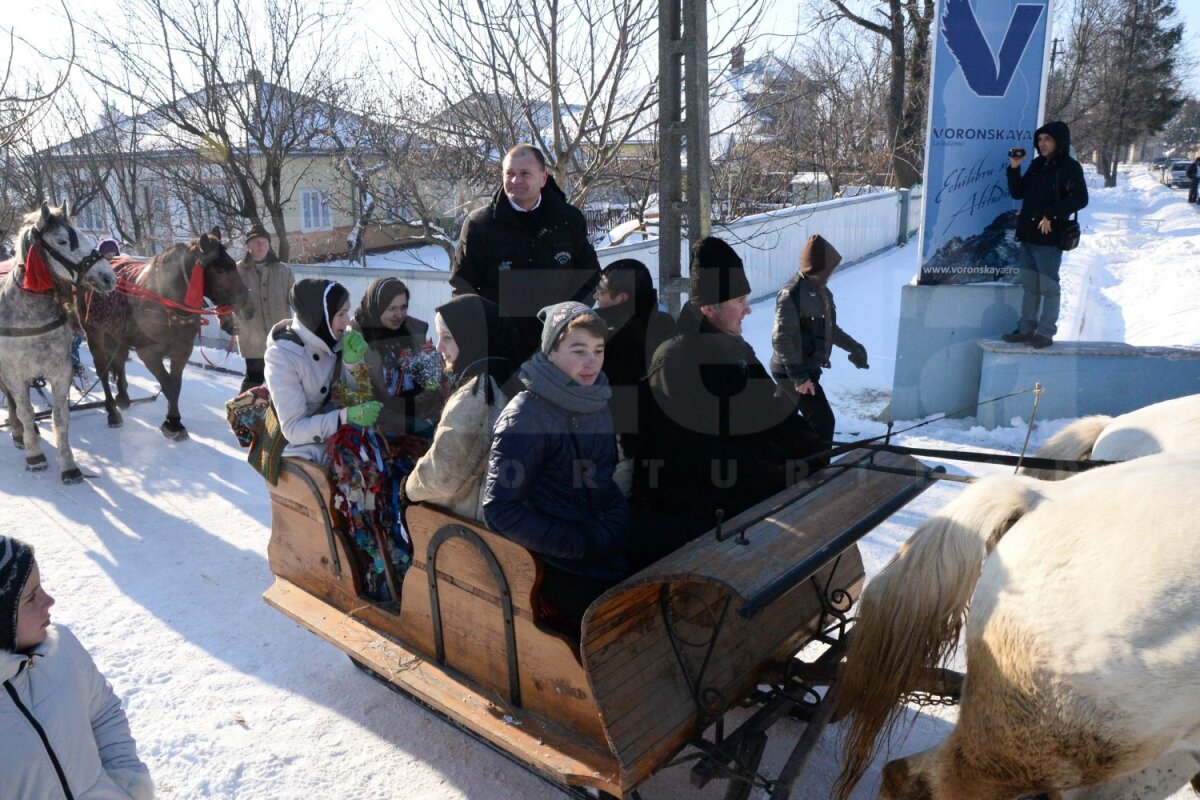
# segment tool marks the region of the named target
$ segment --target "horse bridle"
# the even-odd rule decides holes
[[[59,251],[45,239],[43,229],[33,228],[29,234],[30,239],[40,243],[45,250],[66,267],[74,276],[73,286],[82,290],[81,284],[85,273],[103,257],[96,249],[79,261],[75,261]],[[69,319],[60,304],[56,304],[60,314],[53,319],[41,325],[26,328],[10,327],[0,327],[0,337],[19,337],[39,335],[52,331],[66,324]],[[78,235],[72,226],[66,224],[71,250],[78,248]],[[34,241],[30,241],[29,247],[33,246]]]
[[[74,277],[73,285],[80,288],[84,276],[94,265],[104,258],[95,248],[87,255],[77,262],[54,247],[45,237],[44,230],[34,227],[30,234],[31,239],[40,243],[42,247],[70,272]],[[67,228],[71,250],[75,250],[78,246],[78,235],[74,228],[68,224],[62,223]]]

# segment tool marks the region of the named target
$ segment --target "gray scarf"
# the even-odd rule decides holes
[[[521,366],[520,379],[529,390],[571,413],[584,414],[597,413],[605,408],[611,396],[611,388],[604,373],[600,371],[594,384],[590,386],[584,386],[574,381],[550,362],[546,355],[538,351]]]

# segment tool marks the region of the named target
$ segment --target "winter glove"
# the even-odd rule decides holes
[[[363,427],[369,427],[374,425],[378,418],[383,404],[378,401],[370,401],[351,406],[345,409],[345,420],[350,423]]]
[[[352,329],[347,332],[343,339],[343,360],[345,364],[350,365],[356,364],[360,362],[366,354],[368,347],[366,340],[360,332]]]
[[[862,345],[858,345],[857,347],[849,352],[848,357],[849,361],[858,369],[869,369],[867,350]]]

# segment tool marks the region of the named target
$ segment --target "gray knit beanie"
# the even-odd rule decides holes
[[[17,616],[20,598],[33,567],[34,555],[30,546],[12,537],[0,536],[0,651],[16,651]]]
[[[543,330],[541,340],[541,352],[548,356],[567,326],[573,319],[586,314],[596,315],[594,309],[579,302],[567,301],[542,308],[538,313],[537,318],[543,322]]]

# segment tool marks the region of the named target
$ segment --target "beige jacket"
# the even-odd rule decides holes
[[[446,509],[461,516],[483,522],[481,495],[482,479],[487,466],[496,422],[508,399],[491,377],[481,377],[492,382],[495,404],[489,407],[481,378],[471,380],[452,394],[447,401],[438,424],[431,447],[416,463],[405,485],[407,497],[414,502],[426,502]]]
[[[246,320],[239,315],[235,315],[239,353],[243,358],[263,359],[266,350],[269,333],[275,324],[291,317],[289,294],[294,281],[293,273],[289,267],[277,260],[272,251],[264,264],[258,265],[247,255],[237,263],[238,272],[248,290],[248,305],[253,309],[254,315],[252,319]]]

